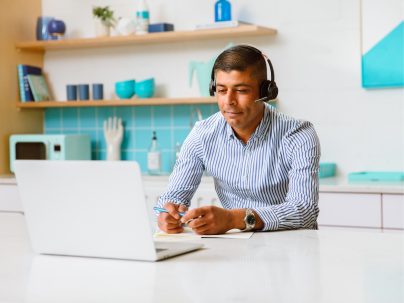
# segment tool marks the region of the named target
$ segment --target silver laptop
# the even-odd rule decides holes
[[[153,232],[149,218],[143,189],[141,172],[138,163],[133,161],[56,161],[34,160],[15,160],[14,164],[17,182],[22,201],[30,238],[35,251],[42,254],[49,254],[153,261],[160,260],[201,248],[203,244],[197,243],[155,242],[153,238]]]

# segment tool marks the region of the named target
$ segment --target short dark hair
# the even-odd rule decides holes
[[[215,77],[218,70],[228,73],[234,70],[243,72],[250,69],[252,70],[251,75],[252,80],[258,80],[260,86],[267,78],[267,69],[265,60],[263,56],[257,52],[252,49],[238,45],[236,45],[227,49],[220,54],[216,60],[213,69]]]

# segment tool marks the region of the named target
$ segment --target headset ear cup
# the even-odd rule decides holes
[[[266,80],[261,84],[260,91],[260,99],[267,97],[268,97],[269,87],[271,83],[271,81],[267,80]]]
[[[270,99],[268,100],[273,100],[277,97],[278,93],[278,89],[275,82],[271,82],[271,83],[268,89],[268,96]]]
[[[209,86],[210,97],[211,95],[212,97],[215,96],[216,88],[215,83],[214,85],[214,81],[211,80]]]

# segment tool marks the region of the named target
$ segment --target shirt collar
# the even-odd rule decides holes
[[[268,130],[270,125],[270,110],[269,105],[268,105],[264,103],[264,114],[262,119],[260,123],[257,127],[250,139],[250,140],[256,138],[254,137],[262,138],[264,137]],[[226,128],[227,136],[228,140],[235,138],[235,135],[233,130],[231,126],[226,122]]]

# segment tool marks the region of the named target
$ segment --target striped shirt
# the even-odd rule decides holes
[[[231,126],[227,124],[223,115],[219,112],[205,120],[197,123],[184,142],[178,159],[169,180],[168,188],[158,201],[158,206],[163,207],[166,202],[170,202],[189,206],[192,198],[199,185],[204,170],[214,178],[215,189],[224,209],[230,209],[251,208],[257,213],[264,223],[263,231],[302,228],[317,229],[319,179],[318,174],[320,170],[319,161],[321,153],[319,139],[312,124],[306,121],[292,118],[280,112],[270,105],[265,104],[264,115],[260,123],[246,145],[237,138]]]

